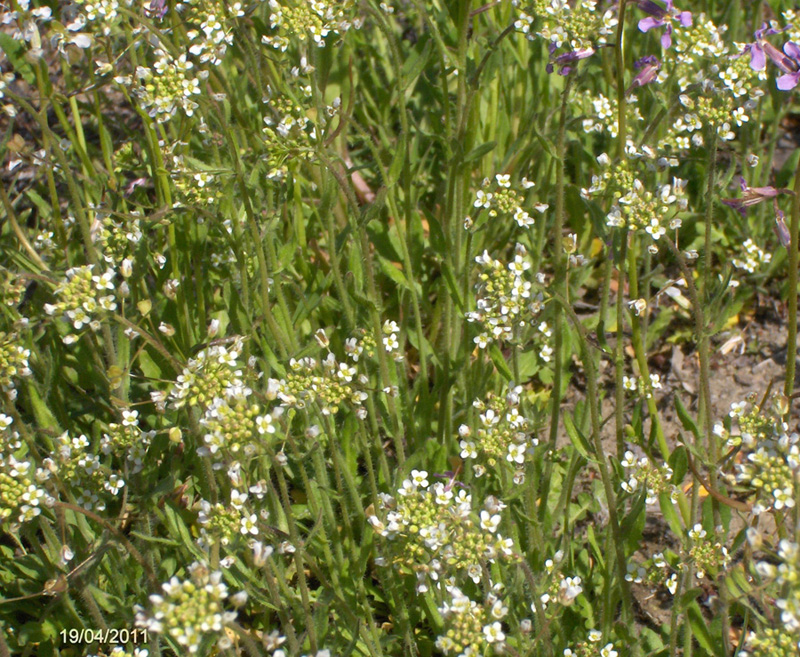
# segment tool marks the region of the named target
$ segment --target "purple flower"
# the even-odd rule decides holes
[[[781,63],[775,62],[782,71],[784,71],[784,75],[780,76],[777,81],[777,89],[786,91],[792,89],[797,85],[800,80],[800,46],[790,41],[783,45],[783,51],[787,57],[781,57]]]
[[[639,8],[651,15],[639,21],[638,26],[641,32],[645,33],[654,28],[666,26],[666,30],[661,37],[661,45],[665,50],[670,48],[672,44],[671,38],[672,30],[672,19],[676,17],[683,27],[688,27],[692,25],[692,15],[690,11],[680,11],[674,8],[674,0],[666,0],[664,8],[651,0],[639,0]]]
[[[592,48],[575,50],[564,53],[554,58],[553,62],[559,66],[558,74],[564,76],[569,74],[572,70],[571,64],[580,60],[585,59],[593,55],[596,51]],[[546,68],[548,73],[552,73],[554,69],[553,63],[549,63]],[[551,43],[551,56],[555,48]]]
[[[632,89],[643,86],[650,83],[656,79],[660,66],[659,60],[653,55],[649,55],[637,60],[634,64],[634,68],[639,71],[632,81],[631,85],[626,93],[630,93]]]
[[[167,1],[165,0],[151,0],[149,6],[145,11],[155,16],[159,19],[163,19],[166,14],[168,10]]]
[[[740,56],[749,52],[751,60],[750,64],[752,69],[758,71],[764,70],[766,66],[766,60],[767,50],[771,49],[776,50],[770,43],[764,40],[765,36],[775,34],[783,30],[779,30],[769,27],[765,21],[761,27],[754,33],[755,41],[746,45]]]
[[[744,216],[746,208],[756,205],[770,198],[775,199],[780,193],[788,193],[787,189],[778,189],[772,186],[762,187],[748,187],[744,179],[740,176],[740,187],[742,191],[742,197],[737,199],[722,199],[722,203],[738,211]]]
[[[787,248],[789,247],[791,241],[790,234],[788,227],[786,226],[784,213],[777,209],[774,229],[782,245]]]

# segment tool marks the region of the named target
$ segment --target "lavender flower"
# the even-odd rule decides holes
[[[744,179],[740,176],[740,187],[742,191],[742,197],[737,199],[722,199],[722,203],[738,211],[744,216],[746,208],[756,205],[770,198],[775,199],[780,193],[788,193],[787,189],[778,189],[772,186],[762,187],[748,187]]]
[[[635,88],[641,87],[655,80],[661,65],[658,59],[653,55],[649,55],[637,60],[634,64],[634,68],[640,72],[634,78],[629,88],[626,93],[630,93]]]
[[[746,44],[741,56],[749,52],[751,60],[750,64],[752,69],[758,71],[764,70],[766,66],[766,57],[769,50],[779,53],[775,47],[764,39],[765,37],[782,31],[768,26],[767,22],[763,22],[761,27],[754,33],[755,41],[752,43]],[[770,53],[772,59],[774,53]]]
[[[645,33],[654,28],[661,27],[666,25],[666,29],[664,33],[661,37],[661,45],[665,50],[671,48],[672,19],[676,17],[683,27],[688,27],[692,25],[692,15],[690,11],[680,11],[674,8],[674,0],[666,0],[665,7],[662,7],[651,0],[639,0],[639,8],[651,15],[639,21],[638,26],[641,32]]]
[[[785,248],[789,247],[791,241],[790,234],[788,227],[786,226],[784,213],[779,210],[777,210],[774,229],[781,243]]]
[[[793,89],[800,81],[800,46],[790,41],[783,45],[783,50],[786,56],[781,58],[780,63],[776,60],[776,64],[785,74],[780,76],[777,81],[777,89],[787,91]]]
[[[596,52],[594,48],[584,48],[567,52],[554,58],[553,62],[559,66],[558,74],[564,76],[569,74],[572,70],[571,64],[580,60],[585,59],[591,56]],[[554,69],[552,62],[547,65],[546,69],[548,73],[552,73]],[[550,45],[551,56],[555,49],[554,43]]]

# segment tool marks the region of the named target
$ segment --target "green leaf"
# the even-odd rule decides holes
[[[433,49],[433,41],[427,37],[423,36],[417,44],[414,52],[408,57],[404,63],[400,78],[400,88],[402,92],[411,91],[411,87],[422,73],[427,64]]]
[[[683,446],[677,446],[669,457],[669,465],[673,471],[673,475],[671,481],[672,485],[681,485],[688,470],[688,458],[686,448]]]
[[[699,438],[700,434],[699,430],[696,424],[689,414],[678,395],[674,395],[674,399],[677,413],[682,425],[687,431],[691,431],[695,436]]]
[[[410,284],[402,271],[392,263],[385,259],[379,256],[378,260],[381,270],[397,285],[405,289],[410,289]]]
[[[489,354],[492,361],[500,374],[508,381],[513,380],[513,375],[502,353],[496,343],[493,343],[489,348]]]
[[[464,313],[466,309],[455,278],[449,263],[443,262],[441,266],[441,270],[452,299],[456,304],[460,313]]]
[[[693,601],[687,606],[687,612],[691,629],[694,636],[701,647],[709,653],[715,655],[722,655],[721,646],[715,644],[704,617],[697,602]],[[687,594],[693,592],[689,591]]]
[[[22,43],[14,39],[8,34],[4,32],[0,32],[0,48],[6,55],[17,73],[29,84],[34,85],[36,81],[35,74],[31,65],[25,58],[25,49]]]
[[[564,414],[563,418],[565,428],[571,443],[582,457],[590,461],[596,462],[597,460],[592,456],[593,452],[592,448],[587,439],[574,423],[572,416],[569,414]]]
[[[464,156],[463,160],[463,164],[467,164],[475,160],[478,160],[491,151],[496,147],[496,142],[492,141],[480,145],[475,148]]]
[[[677,536],[683,536],[683,526],[679,516],[675,508],[669,493],[665,492],[659,495],[659,505],[663,515],[673,533]]]

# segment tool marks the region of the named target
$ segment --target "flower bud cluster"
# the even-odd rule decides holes
[[[466,424],[462,424],[458,430],[460,438],[461,458],[475,460],[476,474],[481,474],[486,471],[486,466],[493,472],[497,472],[497,462],[507,460],[515,469],[519,469],[538,441],[529,439],[529,421],[519,413],[521,386],[511,388],[508,395],[501,397],[490,393],[486,400],[474,400],[473,405],[479,413],[479,422],[476,430]]]
[[[258,439],[264,440],[268,435],[277,432],[273,414],[263,412],[258,404],[250,402],[246,394],[238,394],[230,396],[215,398],[199,422],[205,431],[203,438],[206,445],[197,450],[202,455],[216,455],[233,456],[242,453],[250,457],[256,452]]]
[[[743,485],[755,490],[757,498],[752,510],[755,516],[770,510],[779,511],[795,507],[794,488],[800,474],[800,435],[787,433],[787,427],[778,416],[770,417],[754,408],[749,412],[745,412],[745,402],[734,403],[729,417],[738,419],[740,435],[728,438],[728,444],[732,446],[741,445],[742,461],[736,464],[736,473],[731,478],[736,485]],[[727,431],[720,427],[718,432],[726,437]]]
[[[780,612],[780,623],[784,631],[794,636],[795,645],[800,645],[800,548],[797,543],[784,539],[777,544],[777,567],[772,561],[759,561],[754,568],[770,592],[775,595],[774,605]],[[759,640],[754,638],[752,643],[758,644]]]
[[[187,116],[192,117],[199,104],[192,98],[201,94],[200,82],[208,76],[208,71],[199,71],[195,76],[193,63],[184,53],[175,58],[165,50],[158,49],[154,52],[156,58],[152,68],[141,66],[137,67],[134,78],[118,78],[117,80],[132,87],[133,92],[148,115],[161,120],[167,120],[177,114],[179,109]]]
[[[215,345],[201,351],[193,358],[189,360],[170,393],[170,399],[174,408],[178,409],[187,406],[198,406],[204,409],[208,408],[216,398],[239,394],[243,394],[246,389],[242,378],[243,373],[237,360],[242,348],[242,338],[237,338],[230,349],[223,345]]]
[[[333,353],[329,352],[327,357],[320,362],[310,357],[290,360],[290,369],[285,379],[269,379],[267,397],[271,399],[279,398],[282,406],[303,409],[310,404],[319,403],[323,415],[332,415],[338,412],[340,404],[347,403],[353,407],[360,418],[366,417],[366,411],[361,404],[367,399],[367,394],[362,388],[369,382],[364,375],[357,376],[357,365],[344,361],[339,363]]]
[[[112,266],[119,266],[126,257],[132,257],[143,236],[140,217],[134,215],[122,221],[115,220],[110,214],[103,212],[101,228],[97,235],[97,244],[105,262]]]
[[[123,418],[122,423],[110,423],[108,432],[104,433],[100,443],[101,451],[105,454],[123,455],[127,461],[130,473],[134,475],[143,469],[147,451],[152,440],[156,436],[156,431],[143,431],[139,426],[138,410],[126,410],[122,412]]]
[[[7,522],[14,524],[31,520],[40,514],[43,506],[52,504],[52,499],[40,485],[47,475],[34,470],[33,463],[24,457],[24,445],[16,432],[11,430],[12,418],[0,413],[0,529]]]
[[[510,175],[506,174],[497,174],[493,181],[488,178],[483,179],[482,188],[477,192],[473,206],[479,214],[485,210],[489,218],[493,219],[499,216],[512,217],[519,227],[524,228],[532,227],[535,223],[534,219],[523,207],[526,203],[523,193],[511,188]],[[524,177],[521,182],[522,188],[527,191],[534,188],[535,184]],[[549,205],[541,203],[534,203],[533,208],[540,214],[546,211]],[[473,225],[471,221],[465,223],[465,227]]]
[[[479,279],[476,286],[477,292],[476,311],[466,313],[466,320],[481,325],[482,332],[473,341],[482,349],[494,342],[514,339],[514,327],[522,327],[532,323],[532,315],[540,310],[540,303],[531,300],[532,294],[532,283],[526,279],[526,273],[531,267],[525,247],[518,243],[515,248],[514,260],[507,264],[491,257],[487,251],[474,259],[480,267]]]
[[[218,540],[224,546],[232,542],[239,536],[250,538],[258,536],[259,532],[257,515],[245,509],[245,503],[248,497],[248,493],[239,493],[236,489],[232,489],[230,505],[218,503],[213,504],[205,500],[199,502],[198,522],[201,526],[201,542],[208,547]]]
[[[629,450],[625,454],[621,464],[625,470],[627,479],[621,482],[621,488],[626,492],[632,494],[641,489],[645,490],[647,505],[657,504],[659,495],[666,492],[675,500],[678,490],[671,482],[673,471],[667,464],[660,466],[656,465],[645,456],[637,460],[633,452]]]
[[[168,634],[191,654],[198,652],[206,636],[210,634],[224,638],[223,627],[236,619],[236,612],[224,611],[224,604],[228,596],[228,588],[222,581],[222,573],[218,571],[210,573],[208,567],[196,562],[188,567],[189,579],[183,580],[173,576],[169,582],[162,585],[163,595],[150,595],[151,610],[148,614],[141,606],[136,606],[136,625],[152,632]]]
[[[100,318],[106,313],[115,311],[117,306],[113,292],[115,290],[114,279],[115,273],[111,268],[101,275],[93,274],[94,264],[69,269],[66,273],[66,280],[55,289],[57,303],[44,305],[45,312],[52,316],[57,314],[64,317],[77,332],[88,326],[96,332],[101,327]],[[80,337],[72,332],[61,338],[65,344],[73,344]]]
[[[269,0],[270,18],[270,27],[274,33],[262,36],[262,42],[284,53],[293,42],[303,44],[310,39],[319,47],[324,47],[326,38],[330,35],[341,36],[352,27],[360,28],[362,21],[351,16],[358,3],[353,0],[343,0],[339,2],[332,2],[325,0],[315,0],[311,2],[304,0]]]
[[[708,539],[706,530],[699,523],[687,532],[692,542],[689,551],[689,558],[694,562],[697,578],[703,578],[708,574],[715,575],[721,569],[726,567],[730,562],[731,558],[726,547],[719,542]]]
[[[20,304],[27,286],[25,278],[0,266],[0,303],[11,311],[11,316],[18,318],[18,313],[17,308]]]
[[[758,633],[750,631],[745,642],[745,649],[738,653],[739,657],[794,657],[800,653],[800,635],[783,628],[776,628],[764,627]]]
[[[105,496],[101,497],[104,491],[115,497],[126,484],[119,474],[102,465],[98,455],[92,453],[92,445],[85,435],[71,438],[68,432],[64,432],[56,440],[56,450],[53,458],[46,458],[42,464],[49,473],[57,474],[60,480],[69,484],[77,494],[75,502],[87,510],[103,511],[106,507]]]
[[[29,365],[30,350],[18,344],[18,337],[14,334],[10,334],[0,331],[0,388],[12,399],[16,398],[15,378],[30,376],[31,372]]]
[[[286,161],[291,158],[311,159],[315,155],[318,138],[317,128],[312,120],[307,116],[308,108],[296,103],[289,98],[273,96],[264,100],[269,104],[268,113],[264,118],[264,143],[267,149],[269,171],[267,175],[271,179],[282,179],[288,171]],[[311,86],[301,89],[306,100],[310,100]],[[335,114],[339,107],[330,107],[327,115]]]
[[[609,43],[613,38],[618,20],[612,8],[605,11],[598,9],[596,0],[579,0],[570,4],[564,0],[533,0],[532,15],[520,10],[515,25],[516,29],[525,34],[528,39],[533,40],[535,35],[547,39],[556,49],[565,46],[570,50],[578,51]],[[538,22],[536,31],[534,21]]]
[[[447,591],[450,597],[438,610],[444,621],[446,630],[443,635],[438,636],[435,645],[443,654],[464,657],[471,655],[502,654],[506,637],[500,621],[507,614],[507,608],[494,593],[490,593],[485,604],[479,604],[468,597],[457,586],[448,586]],[[492,651],[487,654],[487,647]]]
[[[368,520],[378,534],[390,540],[394,548],[395,563],[417,571],[419,591],[427,590],[427,577],[436,582],[445,573],[465,574],[475,582],[480,582],[483,575],[481,564],[499,559],[513,559],[512,540],[501,535],[498,531],[504,504],[493,497],[487,498],[479,516],[473,509],[472,497],[464,488],[452,489],[457,482],[429,484],[427,471],[412,470],[410,478],[404,481],[395,498],[384,494],[382,500],[383,519],[368,509]]]

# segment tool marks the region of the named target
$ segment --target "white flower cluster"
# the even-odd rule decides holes
[[[677,494],[677,488],[670,482],[674,471],[666,464],[659,466],[651,462],[649,458],[644,456],[637,460],[632,451],[627,450],[621,463],[625,470],[627,479],[621,482],[621,488],[628,493],[633,493],[644,488],[646,496],[646,503],[650,505],[657,504],[660,493],[667,493],[674,498]]]
[[[310,39],[319,47],[323,47],[329,35],[344,35],[351,27],[360,28],[362,20],[351,16],[356,5],[355,0],[343,0],[339,2],[331,2],[323,0],[269,0],[270,24],[273,34],[263,36],[261,42],[285,53],[293,42],[304,43]]]
[[[618,137],[618,106],[616,98],[608,98],[601,93],[596,95],[582,94],[576,94],[574,101],[582,111],[585,117],[582,122],[582,126],[585,133],[602,133],[606,132],[613,138]],[[630,125],[636,122],[643,122],[644,118],[641,113],[637,104],[637,99],[636,95],[630,95],[627,100],[626,107],[626,119]]]
[[[158,48],[155,52],[156,59],[152,68],[141,66],[137,67],[134,78],[124,76],[116,78],[117,82],[132,87],[133,92],[149,116],[163,120],[174,117],[179,109],[187,116],[192,117],[199,104],[192,98],[201,94],[200,82],[208,77],[208,71],[198,71],[196,76],[193,72],[194,64],[184,53],[175,58],[165,50]]]
[[[477,191],[473,206],[478,214],[485,212],[488,217],[493,219],[499,216],[511,216],[520,228],[528,228],[534,225],[534,219],[522,206],[527,204],[523,197],[524,193],[534,188],[535,183],[524,178],[520,181],[521,187],[526,191],[521,193],[511,188],[510,174],[497,174],[494,179],[484,178],[481,189]],[[536,202],[532,206],[540,215],[550,207],[546,204]],[[465,228],[471,228],[474,222],[469,216],[464,222]]]
[[[40,514],[43,506],[52,506],[53,500],[40,485],[49,478],[50,473],[42,469],[35,471],[31,461],[19,456],[23,444],[17,432],[10,429],[14,419],[0,412],[0,528],[7,521],[14,523],[21,523],[32,520]]]
[[[537,313],[540,308],[539,300],[531,301],[532,291],[532,283],[525,279],[525,273],[530,269],[531,264],[527,257],[527,251],[523,245],[518,243],[515,248],[514,260],[507,264],[491,257],[487,251],[474,259],[481,268],[478,285],[477,310],[466,314],[467,320],[481,325],[483,330],[473,341],[483,350],[492,342],[513,339],[515,326],[523,327],[531,323],[531,315]],[[539,280],[543,283],[543,277],[539,276]]]
[[[115,311],[117,306],[114,294],[115,286],[114,281],[115,273],[111,268],[101,275],[93,275],[94,265],[70,268],[66,272],[66,280],[53,291],[59,300],[56,304],[44,303],[44,309],[47,314],[53,316],[57,314],[63,315],[76,331],[81,331],[86,325],[94,331],[101,329],[100,317],[103,313]],[[61,338],[65,344],[72,344],[78,340],[79,336],[71,332]]]
[[[613,38],[618,21],[614,10],[608,9],[602,13],[598,9],[596,0],[577,0],[571,4],[565,0],[533,0],[533,16],[521,10],[514,24],[516,29],[526,35],[532,41],[535,35],[544,38],[559,49],[563,44],[572,50],[579,50],[609,43],[609,39]],[[540,22],[538,31],[532,33],[537,17]]]
[[[510,559],[513,555],[513,540],[502,536],[498,531],[501,520],[500,512],[507,506],[493,496],[487,498],[479,515],[473,510],[472,497],[464,488],[453,489],[459,484],[453,479],[449,483],[439,482],[430,485],[427,471],[412,470],[410,477],[403,481],[396,498],[385,494],[381,497],[384,519],[379,518],[371,507],[367,512],[367,518],[375,532],[400,546],[397,555],[398,562],[405,563],[417,572],[419,593],[427,590],[429,579],[437,583],[446,572],[464,573],[477,584],[483,577],[482,562],[493,563],[497,558]]]
[[[191,654],[197,653],[205,636],[209,634],[219,634],[221,640],[225,638],[223,631],[224,626],[236,619],[236,612],[224,611],[223,605],[228,596],[227,586],[222,581],[222,573],[218,571],[211,573],[205,565],[196,562],[188,567],[189,579],[182,581],[173,576],[169,582],[162,584],[163,595],[154,594],[150,596],[152,610],[149,614],[140,606],[136,605],[136,625],[152,632],[168,634]]]
[[[458,657],[467,657],[487,654],[485,650],[489,645],[495,654],[503,654],[506,636],[503,630],[501,621],[508,612],[508,608],[496,594],[494,590],[500,590],[500,586],[495,584],[484,605],[480,605],[468,597],[457,586],[448,586],[447,591],[451,600],[446,600],[438,610],[446,624],[447,632],[437,638],[435,646],[446,655],[454,655]]]
[[[492,473],[499,475],[498,462],[506,461],[516,468],[515,480],[521,479],[525,474],[520,467],[538,443],[537,439],[531,439],[528,434],[529,422],[519,411],[520,396],[523,390],[521,386],[511,386],[505,398],[490,394],[486,400],[474,400],[473,405],[479,412],[479,422],[475,430],[467,424],[462,424],[458,430],[460,438],[461,458],[478,460],[473,466],[476,476],[480,477],[485,473],[488,465]]]
[[[245,386],[241,367],[238,362],[242,347],[242,339],[237,337],[230,349],[224,345],[214,345],[197,353],[195,357],[189,360],[170,393],[170,400],[174,408],[178,409],[188,405],[206,408],[217,398],[232,397],[250,394],[250,389]]]
[[[732,262],[735,267],[743,270],[749,273],[755,273],[758,268],[771,262],[772,254],[763,251],[750,237],[742,245],[743,254],[741,258],[734,258]]]
[[[267,399],[279,399],[282,406],[304,409],[310,404],[319,403],[323,415],[331,415],[337,412],[342,401],[351,404],[359,418],[366,418],[366,410],[362,405],[368,396],[364,389],[370,382],[365,374],[358,375],[356,363],[357,359],[352,352],[348,354],[355,362],[338,361],[333,353],[329,352],[326,358],[320,362],[310,357],[289,360],[290,369],[285,379],[268,379]],[[384,343],[391,338],[396,339],[394,332],[385,332]]]
[[[149,446],[156,434],[155,430],[143,431],[139,426],[139,413],[135,410],[123,410],[122,415],[122,423],[109,423],[109,431],[103,434],[100,444],[102,452],[107,455],[120,453],[124,454],[131,474],[135,474],[143,470],[146,454]]]

